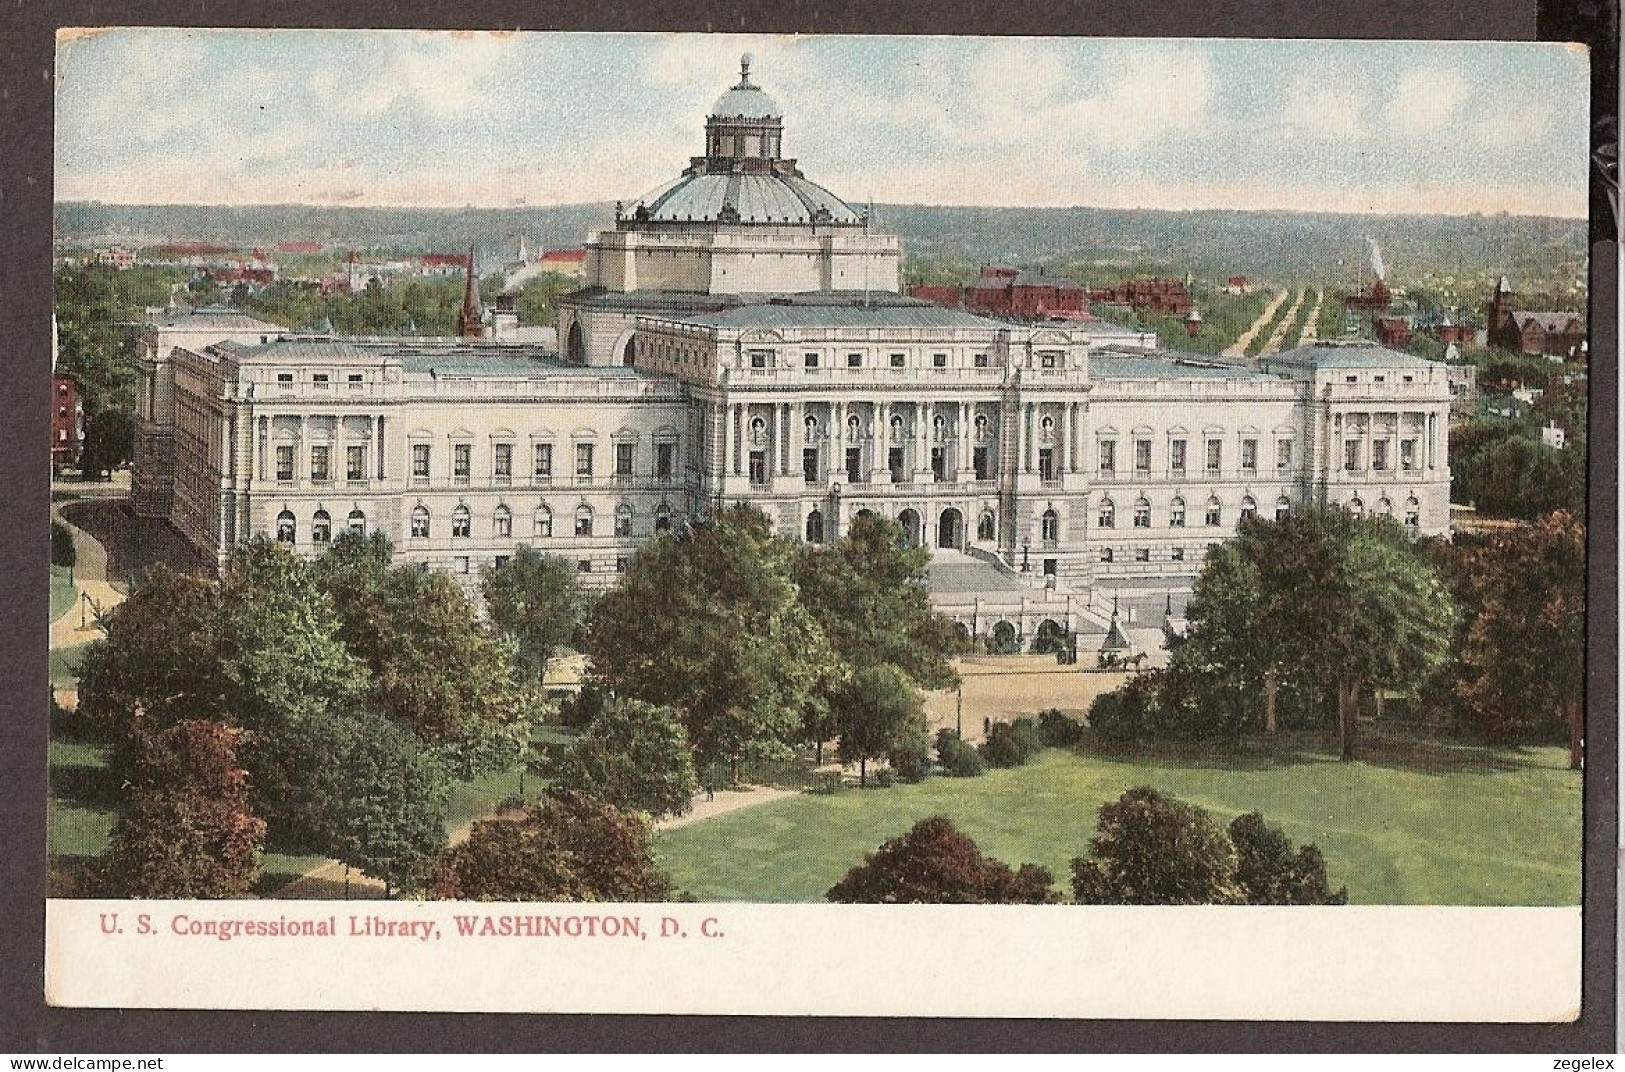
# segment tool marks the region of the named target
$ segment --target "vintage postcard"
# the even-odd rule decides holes
[[[1556,1022],[1579,1015],[1588,424],[1588,54],[1553,44],[104,28],[59,34],[56,79],[48,1001],[124,1007]]]

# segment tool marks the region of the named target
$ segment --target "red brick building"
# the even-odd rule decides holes
[[[966,288],[962,299],[968,312],[1029,319],[1082,319],[1088,315],[1088,292],[1083,286],[1070,280],[1004,266],[985,266],[980,277]]]
[[[1367,290],[1345,296],[1344,302],[1345,307],[1372,310],[1385,310],[1390,306],[1391,294],[1383,279],[1377,278]]]
[[[908,294],[912,297],[946,308],[960,308],[962,304],[962,292],[960,287],[952,285],[938,285],[916,284],[908,287]]]
[[[1394,316],[1380,316],[1373,319],[1373,325],[1378,339],[1382,345],[1391,349],[1401,349],[1410,342],[1412,335],[1411,325],[1406,318]]]
[[[1524,354],[1559,356],[1574,360],[1584,360],[1587,337],[1585,322],[1579,313],[1564,311],[1529,311],[1512,308],[1517,296],[1504,275],[1500,280],[1488,308],[1488,342],[1490,346]]]
[[[83,440],[82,416],[75,379],[65,376],[54,376],[52,384],[51,437],[51,457],[54,471],[77,463]]]
[[[1127,305],[1137,310],[1148,310],[1154,313],[1183,316],[1191,310],[1193,302],[1185,283],[1177,279],[1154,277],[1127,280],[1113,287],[1092,289],[1089,296],[1093,301],[1111,304]]]

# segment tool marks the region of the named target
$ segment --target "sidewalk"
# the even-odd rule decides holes
[[[50,649],[56,649],[80,645],[101,638],[103,634],[95,622],[94,610],[108,611],[126,598],[107,581],[107,553],[100,543],[70,522],[61,514],[58,503],[51,503],[51,518],[68,529],[72,535],[75,551],[74,583],[81,596],[72,608],[50,625]],[[84,606],[88,596],[90,607]]]

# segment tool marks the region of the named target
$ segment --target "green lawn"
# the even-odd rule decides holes
[[[50,621],[54,623],[73,607],[77,596],[77,591],[70,578],[71,571],[66,567],[53,566],[49,568],[51,574],[50,597]]]
[[[1112,758],[1050,750],[1026,767],[968,779],[933,777],[918,785],[796,796],[659,834],[655,852],[681,889],[703,900],[822,901],[826,890],[866,854],[928,815],[946,814],[986,852],[1013,865],[1031,861],[1050,867],[1062,892],[1070,894],[1069,860],[1082,852],[1094,832],[1098,808],[1131,786],[1148,784],[1206,809],[1225,822],[1237,814],[1258,809],[1296,841],[1313,841],[1323,850],[1334,884],[1346,884],[1356,904],[1534,905],[1579,903],[1581,781],[1558,748],[1509,751],[1434,749],[1430,755],[1342,764],[1329,754],[1241,755],[1223,759],[1168,757]]]
[[[49,669],[51,689],[68,689],[77,687],[79,661],[88,645],[77,645],[64,648],[52,649],[49,654]]]

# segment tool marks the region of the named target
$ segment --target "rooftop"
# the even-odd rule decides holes
[[[166,329],[208,331],[260,331],[279,333],[286,330],[282,326],[261,320],[237,309],[225,306],[201,306],[176,313],[158,322],[157,326]]]
[[[265,344],[249,346],[225,341],[210,348],[233,356],[242,362],[399,361],[405,373],[441,377],[486,376],[539,377],[583,377],[632,380],[647,377],[628,366],[584,366],[562,362],[553,347],[530,344],[407,338],[281,338]]]
[[[1427,368],[1435,364],[1417,356],[1370,343],[1319,343],[1301,346],[1261,359],[1266,366],[1280,364],[1318,369],[1325,368]]]
[[[889,301],[864,304],[859,302],[835,303],[770,303],[743,305],[716,311],[675,314],[670,318],[693,324],[722,328],[903,328],[1005,330],[1009,325],[961,311],[911,299],[898,300],[896,295],[888,295]]]
[[[1175,378],[1233,379],[1259,380],[1274,378],[1249,367],[1194,359],[1186,355],[1166,351],[1140,352],[1132,353],[1107,349],[1093,352],[1090,358],[1090,374],[1093,379],[1156,380]]]

